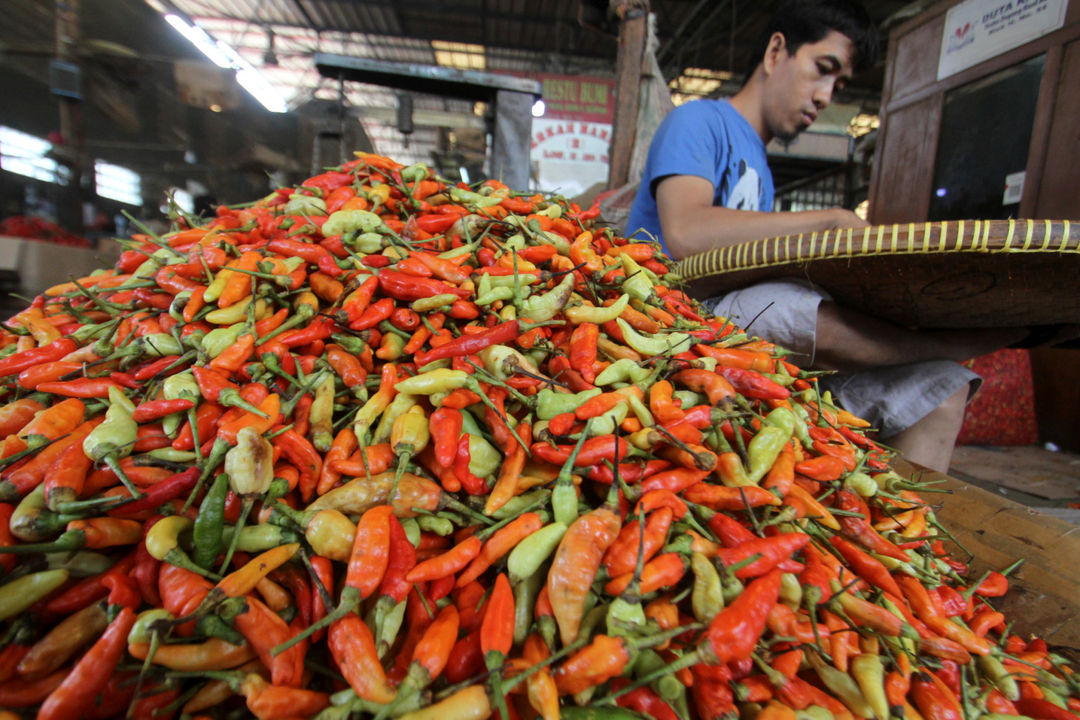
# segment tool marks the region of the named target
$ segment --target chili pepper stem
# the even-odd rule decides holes
[[[593,700],[591,704],[598,705],[611,704],[619,697],[638,688],[643,687],[659,679],[676,673],[699,663],[708,662],[708,654],[702,647],[685,654],[660,668],[639,678],[632,683],[610,693],[602,698]]]
[[[231,539],[223,560],[217,573],[221,574],[225,573],[230,563],[239,541],[240,533],[244,526],[254,503],[254,499],[249,496],[243,496],[242,501],[241,511],[235,526],[235,530],[232,535]]]
[[[115,454],[109,454],[104,459],[105,464],[114,472],[123,485],[127,488],[131,495],[131,499],[134,500],[143,497],[143,493],[139,491],[120,465],[119,461]]]
[[[305,639],[319,630],[328,626],[352,612],[358,608],[361,600],[358,589],[347,585],[341,592],[338,605],[334,610],[326,615],[320,620],[310,625],[302,631],[285,642],[273,647],[270,652],[275,657]]]
[[[81,514],[91,510],[96,513],[105,512],[137,500],[132,496],[122,498],[112,497],[103,497],[81,500],[63,501],[56,503],[54,511],[61,514]]]
[[[226,453],[231,447],[229,443],[222,438],[216,439],[209,455],[206,459],[202,472],[195,486],[185,502],[181,512],[186,512],[195,500],[201,491],[206,480],[223,461]]]

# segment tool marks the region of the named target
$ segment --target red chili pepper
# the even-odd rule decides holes
[[[462,435],[463,417],[460,410],[444,406],[433,410],[429,420],[429,425],[434,447],[435,457],[439,464],[445,467],[452,466],[457,455],[459,441]]]
[[[906,562],[911,560],[904,551],[878,533],[870,524],[865,506],[854,493],[848,490],[839,490],[835,495],[837,508],[856,515],[838,515],[837,520],[841,527],[841,532],[847,537],[863,545],[867,550]]]
[[[782,572],[776,569],[750,583],[734,601],[715,616],[706,632],[708,646],[718,663],[725,663],[737,658],[749,656],[765,629],[769,612],[776,603],[779,595]]]
[[[366,624],[356,614],[351,614],[331,624],[328,636],[330,650],[348,683],[360,698],[385,705],[395,698],[395,690],[389,683],[376,653],[374,639]]]
[[[218,421],[224,413],[224,409],[215,402],[208,401],[200,404],[196,411],[196,429],[201,445],[215,436]],[[174,449],[181,450],[192,450],[194,446],[194,435],[190,423],[185,422],[175,440],[171,444]]]
[[[103,398],[108,397],[110,387],[121,388],[120,384],[110,378],[99,377],[95,378],[78,378],[66,381],[53,381],[40,383],[37,387],[37,391],[73,398]]]
[[[399,520],[392,513],[389,517],[389,552],[386,569],[379,586],[379,596],[389,597],[395,604],[405,600],[414,584],[406,580],[406,576],[416,564],[416,549],[409,540]]]
[[[975,590],[975,594],[985,597],[999,597],[1004,595],[1008,592],[1009,584],[1007,577],[1001,573],[996,571],[990,571],[987,576],[978,586]]]
[[[855,573],[865,580],[873,587],[878,587],[899,597],[903,596],[900,588],[887,569],[882,563],[847,540],[839,536],[833,536],[828,539]]]
[[[124,505],[111,509],[108,514],[115,517],[133,516],[143,512],[154,511],[166,502],[188,495],[195,487],[201,474],[200,467],[191,467],[144,490],[144,495],[140,498]]]
[[[142,403],[136,407],[132,415],[132,419],[139,423],[149,422],[166,416],[176,412],[182,412],[194,407],[195,403],[189,399],[178,398],[169,400],[167,399],[147,401]]]
[[[570,339],[569,358],[571,367],[579,373],[585,381],[591,384],[595,379],[596,374],[594,368],[597,357],[597,342],[599,338],[599,326],[593,323],[584,322],[575,327]]]
[[[390,524],[389,519],[393,513],[393,507],[389,505],[377,505],[364,512],[358,523],[352,550],[349,561],[345,585],[356,589],[361,599],[368,597],[380,586],[388,566],[390,549]]]
[[[489,665],[500,665],[503,659],[509,654],[513,644],[515,606],[513,593],[508,579],[505,573],[498,573],[491,594],[487,602],[481,628],[481,648]],[[495,657],[489,657],[494,652]]]
[[[477,629],[456,641],[450,652],[443,674],[447,681],[454,684],[460,683],[480,673],[484,668],[483,652],[481,648],[481,631]]]
[[[387,296],[400,300],[410,302],[424,298],[445,294],[453,294],[463,299],[472,296],[471,292],[434,278],[423,278],[388,269],[384,269],[379,272],[378,279],[379,286]]]
[[[437,360],[463,356],[477,353],[481,350],[492,345],[510,343],[520,332],[520,325],[518,320],[512,320],[497,325],[480,333],[469,335],[462,335],[445,344],[425,352],[420,352],[415,355],[415,363],[417,367],[421,367]]]
[[[790,391],[785,387],[775,382],[758,372],[748,369],[718,365],[716,371],[728,380],[739,393],[749,398],[766,400],[790,398]]]
[[[300,471],[299,484],[302,498],[307,501],[313,496],[321,470],[323,460],[321,455],[314,447],[310,441],[292,428],[279,434],[273,441],[274,446],[281,449],[283,456]]]
[[[76,718],[91,704],[93,699],[105,686],[125,651],[127,636],[135,621],[135,612],[129,607],[124,607],[99,639],[81,658],[66,676],[63,681],[45,700],[37,715],[43,720],[64,720],[68,718]]]
[[[0,360],[0,377],[3,377],[16,374],[32,366],[47,362],[60,360],[78,347],[74,340],[65,337],[55,340],[47,345],[18,352]]]
[[[614,435],[588,438],[584,443],[574,463],[575,467],[588,467],[598,465],[606,461],[621,462],[630,451],[629,443]],[[543,461],[558,466],[564,465],[569,459],[574,449],[573,445],[562,445],[553,447],[545,443],[534,443],[530,448],[533,455]]]
[[[924,718],[928,720],[962,720],[963,714],[957,703],[955,698],[949,698],[937,684],[925,673],[920,672],[912,675],[911,682],[911,695],[915,705]]]

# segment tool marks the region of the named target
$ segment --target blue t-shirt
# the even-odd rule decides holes
[[[726,100],[696,100],[677,107],[664,118],[651,141],[645,168],[629,217],[625,234],[629,236],[642,227],[659,240],[667,252],[662,236],[655,197],[656,186],[661,179],[673,175],[691,175],[706,178],[715,185],[713,205],[736,209],[772,211],[774,196],[774,186],[764,143],[746,119]],[[648,239],[643,233],[638,233],[638,239]]]

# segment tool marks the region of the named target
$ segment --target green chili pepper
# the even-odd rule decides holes
[[[245,331],[244,323],[238,323],[228,327],[220,327],[210,331],[202,338],[201,345],[203,350],[210,358],[214,358],[236,343],[241,333]],[[260,342],[264,342],[266,338],[259,338]]]
[[[375,638],[376,650],[378,656],[382,659],[394,644],[403,622],[408,601],[403,600],[391,606],[381,603],[375,603],[370,615],[371,626],[376,628]]]
[[[642,649],[634,663],[633,670],[636,677],[643,678],[663,669],[669,664],[657,652],[651,649]],[[650,687],[663,699],[669,701],[677,697],[680,692],[685,692],[685,687],[671,674],[661,676],[649,683]]]
[[[183,515],[167,516],[154,524],[146,534],[144,542],[147,550],[155,559],[172,564],[213,579],[217,577],[192,561],[185,551],[179,545],[179,539],[180,535],[192,529],[194,522],[189,518]]]
[[[283,207],[282,212],[287,215],[296,215],[313,214],[324,215],[326,212],[326,205],[324,199],[310,195],[306,195],[298,193],[294,193]]]
[[[653,284],[646,270],[642,267],[626,253],[621,253],[619,257],[621,261],[625,275],[621,289],[631,297],[643,302],[649,299],[654,293]]]
[[[502,288],[513,288],[517,285],[531,285],[540,282],[540,278],[536,275],[531,273],[520,273],[516,275],[504,275],[498,276],[484,273],[481,277],[481,282],[487,281],[489,289]],[[478,283],[478,290],[480,286]]]
[[[81,550],[75,552],[49,553],[44,556],[48,569],[63,569],[68,571],[72,577],[87,577],[102,573],[115,564],[115,559],[101,553]]]
[[[533,608],[537,597],[546,580],[545,574],[536,572],[531,575],[512,584],[514,591],[515,610],[514,629],[514,645],[519,645],[524,642],[532,626],[533,614]]]
[[[512,498],[502,507],[489,515],[496,520],[502,520],[519,515],[538,505],[547,502],[550,496],[550,490],[541,487],[526,492]]]
[[[203,318],[205,321],[215,325],[231,325],[245,320],[247,316],[248,308],[251,304],[253,299],[249,294],[248,296],[224,308],[219,308],[210,312]]]
[[[190,463],[196,460],[196,455],[194,451],[177,450],[171,447],[164,447],[148,451],[137,456],[137,460],[143,458],[150,458],[168,463]]]
[[[164,608],[154,608],[140,613],[128,634],[127,640],[129,644],[138,643],[149,643],[156,630],[154,626],[158,623],[168,623],[175,619],[174,615]]]
[[[591,419],[592,425],[592,434],[595,436],[600,436],[613,434],[630,412],[630,407],[629,402],[620,402],[611,409],[604,413]]]
[[[389,440],[393,424],[396,418],[418,404],[417,396],[407,392],[403,392],[399,390],[397,394],[382,413],[379,423],[373,433],[371,442],[375,444],[385,442]]]
[[[638,332],[621,318],[616,318],[616,322],[622,332],[627,344],[636,351],[645,355],[652,356],[664,355],[670,352],[680,352],[690,349],[692,338],[689,334],[678,332],[649,336]]]
[[[507,566],[511,582],[515,583],[532,576],[555,550],[566,531],[568,526],[561,522],[556,521],[549,524],[527,536],[518,543],[510,553],[507,559]]]
[[[450,188],[449,194],[451,199],[456,203],[470,207],[483,208],[490,207],[500,204],[504,198],[500,195],[490,196],[485,196],[478,193],[466,190],[455,186]]]
[[[630,296],[624,293],[618,299],[605,307],[591,307],[591,305],[574,305],[565,311],[569,321],[574,324],[591,323],[595,325],[602,325],[616,319],[630,302]]]
[[[433,515],[420,515],[417,520],[420,529],[444,537],[452,535],[455,530],[453,522],[446,518]]]
[[[803,655],[814,669],[824,685],[858,717],[868,718],[873,716],[873,711],[855,680],[852,676],[833,667],[827,663],[815,652],[807,650]]]
[[[183,354],[184,350],[179,341],[171,335],[166,333],[152,333],[140,337],[136,340],[135,344],[144,355],[152,357],[160,357]]]
[[[401,518],[399,521],[401,524],[406,536],[414,547],[418,546],[421,540],[421,530],[418,522],[416,518]]]
[[[462,370],[440,368],[427,371],[400,381],[395,384],[395,389],[399,394],[414,395],[429,395],[439,392],[448,392],[465,386],[470,379],[470,375]]]
[[[188,370],[167,377],[162,384],[162,391],[164,399],[186,399],[197,403],[202,399],[198,384],[192,372]],[[173,438],[185,416],[180,413],[173,413],[163,418],[162,423],[165,434]],[[194,418],[194,412],[187,414],[189,420]]]
[[[724,602],[719,572],[710,560],[703,554],[699,552],[694,552],[691,557],[691,567],[695,578],[691,595],[691,605],[693,613],[696,619],[703,622],[711,622],[712,618],[724,607]]]
[[[587,400],[602,393],[601,389],[595,388],[577,393],[560,393],[545,387],[536,394],[537,402],[537,417],[542,420],[549,420],[558,415],[573,411]]]
[[[784,573],[781,578],[780,600],[794,609],[796,609],[801,605],[803,590],[797,575],[790,573]]]
[[[999,658],[993,655],[976,655],[975,659],[980,671],[985,674],[1003,695],[1011,701],[1017,701],[1020,697],[1019,686],[1015,678],[1003,664]]]
[[[47,596],[66,582],[69,576],[69,571],[61,569],[46,570],[16,578],[0,587],[0,622],[5,621],[22,613],[39,600]]]
[[[560,708],[560,717],[564,720],[642,720],[642,716],[632,711],[616,706],[607,705],[586,707],[573,705],[569,705]]]
[[[790,441],[791,433],[775,425],[763,423],[757,434],[749,442],[747,448],[749,463],[747,477],[755,485],[769,472],[783,448]]]
[[[444,307],[449,306],[457,300],[457,296],[451,293],[444,294],[421,298],[412,302],[410,306],[412,310],[418,313],[426,313],[436,311]]]
[[[594,418],[587,420],[585,427],[582,431],[573,451],[561,469],[556,479],[552,490],[551,501],[554,519],[568,526],[578,518],[578,497],[577,490],[572,480],[574,464],[585,441],[589,436]]]
[[[554,288],[546,293],[530,297],[520,304],[520,317],[537,322],[547,321],[554,317],[567,303],[573,291],[576,280],[573,273],[568,273],[564,279]]]
[[[277,547],[281,545],[299,541],[300,537],[297,533],[282,527],[270,524],[262,524],[242,527],[238,532],[234,526],[226,524],[223,530],[223,541],[227,544],[231,545],[235,536],[235,550],[248,553],[260,552]]]
[[[83,449],[88,458],[97,463],[104,462],[113,471],[134,497],[142,496],[120,466],[119,461],[130,454],[137,437],[138,425],[133,419],[134,404],[116,386],[110,386],[109,391],[110,406],[106,413],[106,419],[89,433],[83,441]]]
[[[875,720],[888,720],[890,713],[889,703],[884,690],[884,668],[880,655],[873,653],[861,653],[850,660],[851,672],[868,704],[872,710]]]
[[[469,471],[478,478],[486,478],[496,473],[501,465],[503,458],[502,454],[490,443],[484,438],[478,435],[469,435],[469,448],[470,454]]]
[[[343,235],[356,232],[365,233],[372,233],[384,226],[382,219],[377,214],[367,210],[355,209],[353,210],[340,210],[330,214],[322,226],[322,232],[324,236],[337,235]]]
[[[223,548],[222,534],[224,525],[225,503],[229,488],[228,475],[222,472],[217,477],[204,498],[194,522],[193,531],[193,549],[192,560],[201,567],[209,569]]]
[[[628,382],[634,385],[638,385],[644,382],[651,373],[650,369],[629,358],[620,358],[607,367],[596,376],[594,385],[601,386],[622,382]]]

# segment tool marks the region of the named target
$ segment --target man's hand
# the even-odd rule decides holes
[[[701,177],[680,175],[664,178],[658,185],[656,191],[657,206],[664,240],[673,258],[679,259],[712,249],[771,237],[852,227],[863,228],[868,224],[849,211],[839,208],[797,212],[765,212],[731,209],[712,205],[714,189],[711,181]]]

